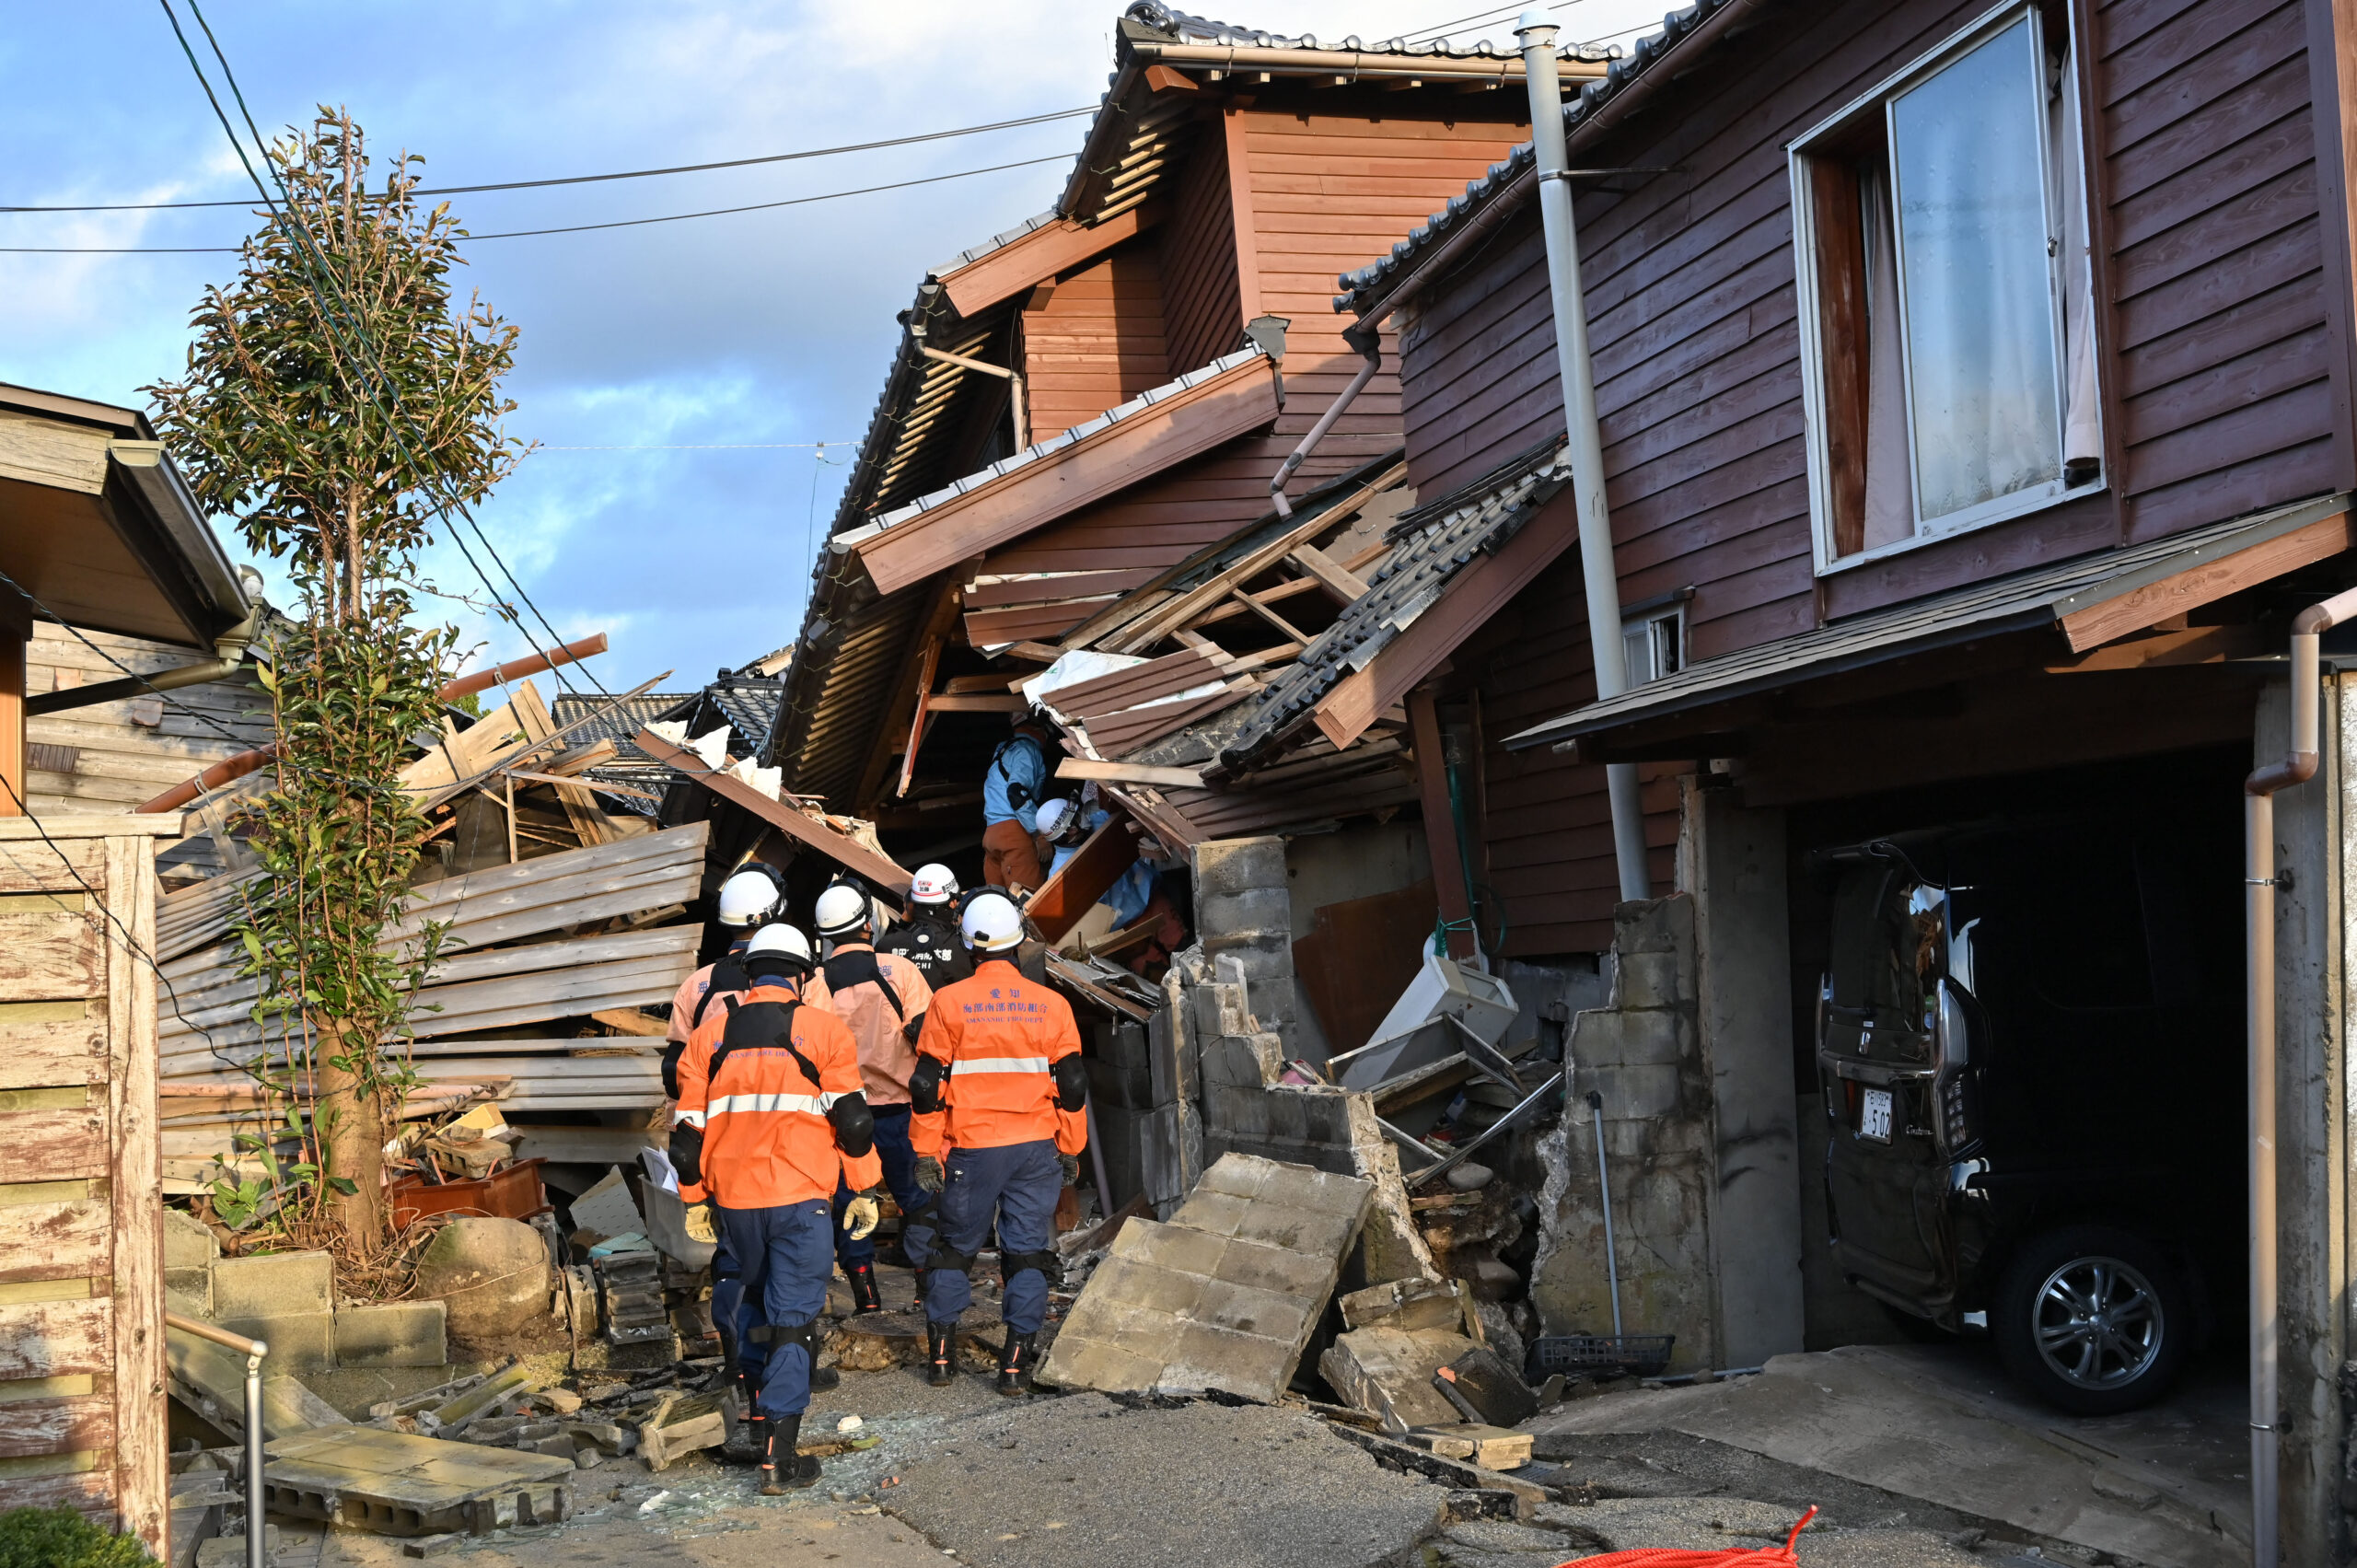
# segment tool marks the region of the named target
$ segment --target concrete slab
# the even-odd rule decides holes
[[[271,1512],[396,1536],[418,1537],[460,1530],[478,1535],[497,1527],[561,1522],[571,1505],[566,1485],[577,1472],[572,1458],[464,1445],[374,1429],[343,1426],[323,1428],[271,1443],[263,1478]]]
[[[2237,1568],[2247,1557],[2247,1514],[2234,1512],[2215,1476],[2186,1461],[2189,1446],[2168,1433],[2189,1412],[2169,1408],[2108,1421],[2094,1434],[2075,1432],[2083,1423],[2022,1400],[1997,1384],[1980,1347],[1863,1347],[1773,1358],[1763,1375],[1700,1387],[1612,1394],[1556,1408],[1533,1423],[1542,1459],[1550,1453],[1550,1435],[1681,1432],[2097,1551],[2116,1552],[2161,1568]]]

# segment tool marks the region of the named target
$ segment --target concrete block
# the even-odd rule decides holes
[[[167,1267],[164,1276],[167,1309],[179,1314],[210,1320],[213,1316],[212,1270],[209,1266],[178,1268]]]
[[[334,1314],[323,1310],[238,1317],[224,1313],[215,1320],[228,1332],[263,1341],[270,1346],[264,1367],[271,1376],[294,1375],[336,1367]],[[216,1273],[216,1306],[220,1295]]]
[[[1457,1423],[1463,1417],[1433,1385],[1434,1373],[1476,1347],[1464,1334],[1444,1329],[1405,1330],[1379,1326],[1351,1330],[1339,1336],[1319,1359],[1319,1372],[1348,1404],[1379,1417],[1395,1435],[1416,1426]]]
[[[1186,1007],[1167,1005],[1152,1014],[1149,1028],[1149,1057],[1151,1089],[1154,1104],[1158,1107],[1199,1098],[1199,1063],[1196,1040]]]
[[[1275,1083],[1283,1067],[1283,1050],[1281,1039],[1272,1033],[1208,1035],[1202,1037],[1199,1062],[1202,1083],[1207,1086],[1240,1087],[1257,1092]]]
[[[1232,892],[1197,893],[1198,934],[1208,935],[1249,932],[1280,932],[1290,935],[1291,911],[1290,895],[1285,886],[1256,887]]]
[[[1618,965],[1618,1005],[1624,1009],[1674,1008],[1690,1005],[1696,1001],[1695,981],[1684,953],[1673,952],[1627,954]]]
[[[1346,1330],[1379,1327],[1408,1330],[1436,1329],[1466,1333],[1474,1310],[1461,1282],[1450,1281],[1397,1281],[1371,1286],[1340,1296],[1338,1303]]]
[[[1575,1059],[1585,1065],[1675,1065],[1690,1055],[1691,1028],[1686,1016],[1676,1011],[1649,1010],[1645,1011],[1605,1011],[1581,1015]]]
[[[1192,880],[1198,901],[1207,895],[1233,894],[1255,888],[1272,887],[1284,889],[1287,880],[1283,839],[1274,836],[1212,841],[1197,844],[1190,851]]]
[[[1693,900],[1680,893],[1661,899],[1624,902],[1616,908],[1613,949],[1623,960],[1635,954],[1691,952],[1694,934]]]
[[[1271,1134],[1271,1103],[1273,1094],[1257,1087],[1241,1087],[1216,1082],[1206,1085],[1203,1102],[1206,1132],[1264,1139]]]
[[[1240,981],[1186,987],[1184,993],[1190,1003],[1192,1027],[1200,1041],[1222,1035],[1243,1035],[1254,1032],[1248,982]]]
[[[1086,1058],[1084,1064],[1087,1073],[1089,1101],[1102,1113],[1109,1109],[1141,1110],[1153,1109],[1153,1091],[1150,1069],[1142,1061],[1135,1068],[1097,1058]]]
[[[331,1311],[334,1302],[333,1260],[324,1251],[284,1253],[221,1260],[213,1265],[215,1304],[223,1319],[253,1318]]]
[[[1584,1074],[1589,1086],[1601,1096],[1607,1121],[1641,1121],[1671,1116],[1679,1110],[1678,1069],[1674,1065],[1632,1065],[1601,1064],[1586,1069]]]
[[[168,1271],[207,1268],[221,1256],[218,1241],[210,1228],[184,1211],[168,1206],[164,1211],[164,1267]]]
[[[334,1316],[336,1362],[343,1367],[424,1367],[447,1365],[447,1307],[440,1299],[347,1307]]]

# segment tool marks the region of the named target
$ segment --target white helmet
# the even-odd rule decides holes
[[[961,919],[961,932],[968,946],[978,951],[995,952],[1013,949],[1024,937],[1023,915],[1010,898],[993,890],[978,893],[967,906]]]
[[[748,869],[733,874],[724,884],[719,893],[717,919],[722,925],[733,927],[759,926],[767,923],[782,911],[783,898],[778,886],[768,872]]]
[[[1040,805],[1036,815],[1037,829],[1042,834],[1053,839],[1065,829],[1077,812],[1077,805],[1068,797],[1059,796],[1051,799]]]
[[[960,889],[954,875],[946,865],[933,862],[920,868],[913,877],[911,890],[911,901],[923,905],[940,905],[948,903],[955,899]]]
[[[864,889],[847,883],[836,883],[823,890],[817,900],[814,923],[819,935],[827,938],[842,937],[869,923],[872,918],[870,901]]]
[[[799,929],[790,924],[778,923],[763,924],[752,936],[745,951],[748,970],[754,968],[750,960],[765,956],[782,956],[807,970],[815,965],[810,941]]]

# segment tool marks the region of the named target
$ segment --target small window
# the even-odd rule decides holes
[[[1812,490],[1820,570],[2029,511],[2101,482],[2091,299],[2069,31],[2060,12],[2007,7],[1794,143],[1792,156]]]
[[[1686,664],[1684,606],[1678,605],[1666,610],[1626,616],[1622,624],[1630,685],[1643,684],[1683,669]]]

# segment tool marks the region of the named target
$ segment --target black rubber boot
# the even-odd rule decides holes
[[[833,1366],[819,1366],[814,1359],[809,1372],[808,1386],[813,1391],[826,1391],[837,1388],[841,1383],[840,1372]]]
[[[997,1381],[997,1391],[1006,1396],[1020,1396],[1029,1391],[1038,1358],[1035,1334],[1019,1334],[1010,1328],[1002,1353]]]
[[[799,1413],[780,1418],[772,1424],[765,1454],[761,1469],[761,1493],[764,1495],[779,1495],[813,1485],[820,1476],[820,1462],[814,1457],[802,1456],[796,1452],[802,1418]]]
[[[951,1384],[955,1376],[954,1350],[955,1324],[940,1324],[928,1319],[926,1327],[928,1355],[925,1378],[930,1386],[942,1387]]]
[[[874,1265],[869,1263],[852,1267],[846,1270],[853,1302],[853,1315],[881,1311],[882,1305]]]

